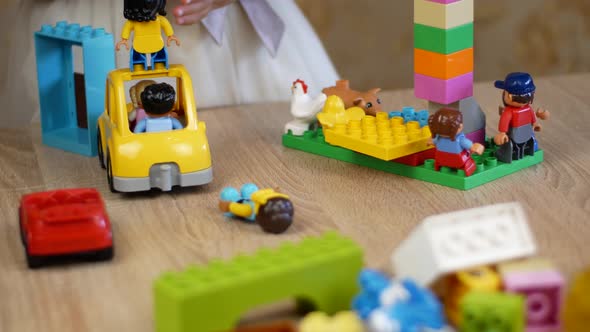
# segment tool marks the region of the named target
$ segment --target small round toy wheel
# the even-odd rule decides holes
[[[97,131],[97,148],[99,163],[101,167],[101,168],[105,169],[104,156],[104,152],[102,146],[100,130],[100,128],[98,128]]]
[[[26,248],[25,234],[23,229],[22,220],[22,207],[19,206],[19,226],[18,224],[21,241],[21,242]]]
[[[96,260],[102,261],[105,260],[111,260],[114,256],[114,249],[113,247],[109,247],[109,248],[104,249],[96,252],[95,256]]]
[[[107,178],[109,186],[111,192],[115,193],[119,192],[115,189],[114,185],[112,171],[112,166],[111,161],[109,156],[107,154]]]
[[[39,256],[30,255],[28,251],[28,249],[26,249],[26,255],[28,267],[32,269],[35,269],[40,267],[43,266],[43,258]]]

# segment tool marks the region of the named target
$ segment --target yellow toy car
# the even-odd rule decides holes
[[[212,162],[204,122],[198,121],[191,79],[183,65],[171,65],[169,69],[141,70],[118,69],[110,72],[107,78],[106,89],[105,112],[98,118],[98,154],[101,166],[107,169],[107,179],[112,192],[125,192],[146,191],[156,187],[167,192],[174,186],[193,186],[206,184],[212,181]],[[164,80],[176,82],[176,98],[173,112],[183,126],[183,129],[154,132],[133,133],[132,129],[133,121],[129,120],[128,114],[134,107],[126,101],[127,91],[124,83],[138,80]]]

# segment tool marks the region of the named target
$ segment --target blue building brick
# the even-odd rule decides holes
[[[82,27],[78,24],[72,24],[62,21],[53,26],[45,24],[34,36],[41,117],[42,137],[43,143],[49,146],[84,155],[93,156],[97,155],[97,119],[104,110],[106,78],[109,71],[115,69],[114,37],[101,28],[93,28],[89,26]],[[87,109],[87,118],[88,128],[78,128],[74,75],[73,46],[82,47],[85,93]]]

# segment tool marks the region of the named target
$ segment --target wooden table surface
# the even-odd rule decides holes
[[[365,250],[367,266],[390,270],[389,256],[394,249],[422,219],[430,215],[500,202],[519,201],[525,206],[541,254],[554,260],[567,276],[589,264],[590,220],[590,74],[538,79],[536,104],[552,111],[552,117],[538,136],[540,147],[545,150],[545,161],[541,164],[466,192],[385,173],[285,148],[281,144],[282,127],[291,117],[286,103],[241,106],[199,111],[200,119],[206,121],[212,154],[215,180],[202,188],[189,188],[166,193],[155,192],[127,195],[109,193],[105,175],[96,158],[88,158],[41,146],[38,126],[25,130],[0,130],[0,236],[0,331],[76,331],[153,331],[152,281],[164,271],[181,269],[191,264],[200,264],[216,257],[229,258],[240,252],[251,252],[262,246],[275,246],[284,241],[293,241],[335,229],[355,239]],[[17,209],[20,196],[26,193],[64,187],[96,187],[103,193],[114,228],[116,256],[112,262],[81,264],[47,268],[32,271],[26,268],[24,251],[19,239]],[[284,235],[265,235],[258,226],[225,219],[217,210],[218,193],[225,186],[239,186],[246,182],[254,182],[262,186],[279,187],[292,197],[296,212],[294,224]],[[489,134],[496,134],[500,93],[489,83],[476,85],[475,94],[487,114]],[[397,109],[409,105],[424,107],[425,103],[414,98],[410,90],[381,93],[386,109]]]

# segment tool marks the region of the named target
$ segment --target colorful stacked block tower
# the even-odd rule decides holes
[[[430,112],[435,111],[442,107],[450,107],[462,110],[464,121],[464,131],[471,140],[481,143],[485,140],[485,116],[473,98],[474,44],[474,0],[414,0],[414,35],[415,41],[414,62],[414,69],[415,95],[419,98],[428,100]]]

